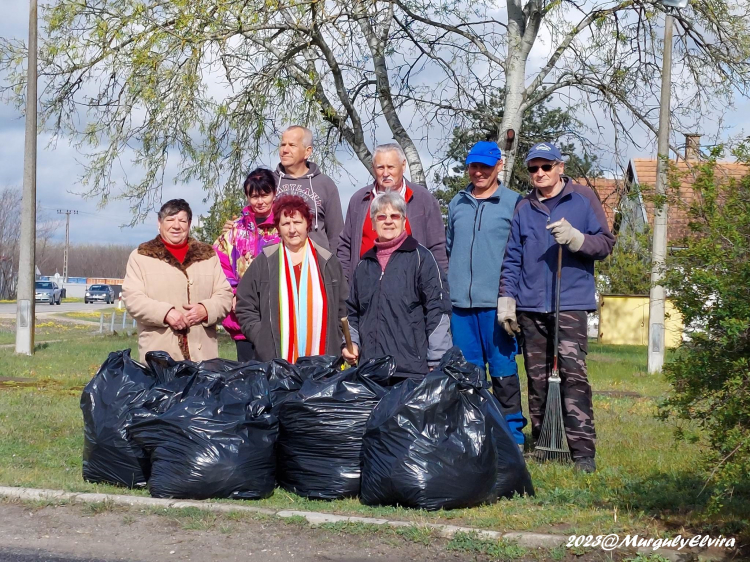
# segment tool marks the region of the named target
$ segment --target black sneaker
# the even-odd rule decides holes
[[[594,457],[584,457],[582,458],[575,459],[575,470],[580,472],[587,473],[592,473],[596,471],[596,465]]]

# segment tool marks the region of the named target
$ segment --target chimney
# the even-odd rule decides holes
[[[694,160],[700,160],[700,141],[701,135],[693,133],[685,133],[685,160],[689,161]]]

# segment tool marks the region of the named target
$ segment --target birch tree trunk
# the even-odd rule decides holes
[[[527,64],[530,52],[537,38],[542,18],[540,11],[541,6],[538,0],[533,0],[524,6],[522,0],[508,0],[508,28],[507,32],[508,48],[508,54],[506,58],[505,75],[506,81],[503,119],[501,125],[500,141],[504,140],[509,130],[513,130],[517,139],[521,131],[524,112],[527,108],[526,78]],[[518,142],[514,142],[511,150],[506,152],[502,178],[503,183],[508,183],[516,163]]]

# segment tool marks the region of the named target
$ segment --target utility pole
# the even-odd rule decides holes
[[[16,338],[15,352],[20,354],[33,355],[34,349],[35,305],[35,254],[36,232],[36,177],[37,155],[37,83],[38,79],[37,64],[37,0],[30,0],[26,109],[23,189],[17,299]]]
[[[665,350],[665,288],[660,284],[663,277],[668,242],[667,231],[667,210],[666,197],[667,175],[669,160],[669,143],[672,51],[673,35],[673,16],[667,12],[665,21],[663,54],[657,154],[656,200],[654,208],[654,228],[653,235],[651,283],[649,307],[648,371],[651,375],[661,373],[664,362]]]
[[[57,214],[66,214],[66,224],[65,241],[64,254],[63,277],[63,282],[66,283],[68,282],[68,278],[69,250],[69,236],[70,214],[78,215],[78,210],[67,210],[57,209]]]

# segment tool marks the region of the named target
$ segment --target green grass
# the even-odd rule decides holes
[[[38,348],[45,343],[51,341],[85,339],[91,335],[92,328],[85,325],[78,325],[48,318],[38,321],[35,330],[35,344]],[[9,345],[15,343],[15,319],[0,319],[0,345]],[[3,365],[0,363],[0,372],[2,372]]]
[[[451,539],[446,548],[455,551],[482,554],[489,556],[494,560],[510,561],[522,558],[528,553],[528,550],[513,543],[501,540],[488,540],[477,537],[476,533],[470,534],[459,532]]]
[[[114,307],[108,307],[104,308],[97,308],[89,310],[62,313],[58,315],[68,318],[87,321],[98,324],[102,313],[104,314],[104,319],[105,327],[110,326],[111,317],[112,313],[115,312],[115,329],[121,327],[122,317],[125,310],[118,310]],[[126,326],[128,328],[132,328],[132,319],[128,314]]]
[[[243,504],[280,509],[311,510],[403,520],[418,526],[430,521],[504,531],[523,530],[564,534],[638,533],[650,536],[671,536],[681,533],[700,532],[750,538],[750,501],[747,490],[739,490],[716,511],[709,504],[710,486],[701,493],[709,473],[701,463],[702,442],[674,442],[672,426],[654,418],[657,402],[667,394],[668,386],[661,377],[645,375],[645,348],[590,345],[589,370],[594,392],[594,408],[598,439],[597,472],[589,476],[576,473],[569,467],[528,463],[537,494],[534,498],[518,498],[472,509],[432,512],[390,507],[366,507],[354,499],[326,502],[307,500],[279,489],[270,498]],[[81,390],[111,351],[130,347],[137,358],[135,337],[92,335],[90,331],[59,328],[56,337],[67,341],[45,345],[33,357],[15,356],[11,349],[0,348],[0,376],[33,379],[17,385],[0,382],[0,485],[145,495],[146,490],[129,490],[87,483],[81,479],[82,424],[79,403]],[[220,338],[220,356],[235,359],[235,346],[228,337]]]

